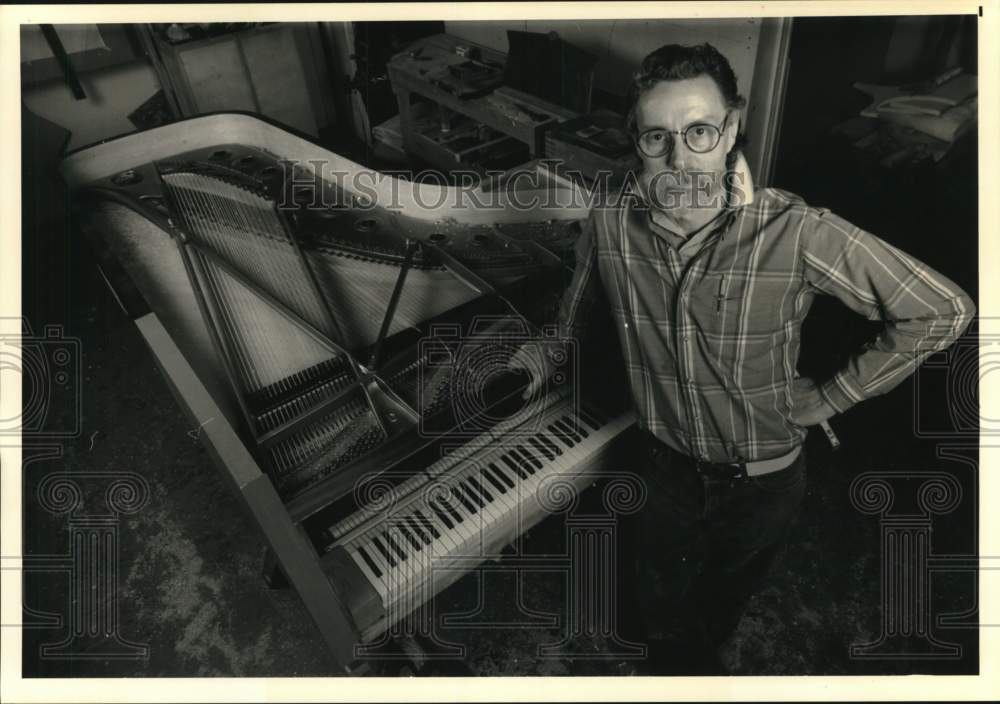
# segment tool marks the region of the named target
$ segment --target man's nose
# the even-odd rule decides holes
[[[669,134],[671,141],[669,149],[665,155],[666,166],[673,169],[682,169],[686,161],[687,155],[687,150],[683,135],[679,134]]]

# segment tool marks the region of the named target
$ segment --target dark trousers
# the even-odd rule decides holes
[[[625,588],[629,596],[625,622],[630,639],[650,645],[649,667],[669,673],[673,667],[678,674],[697,673],[717,662],[716,651],[734,631],[748,601],[779,550],[805,495],[805,459],[804,452],[787,468],[764,475],[733,479],[714,477],[696,470],[694,462],[650,436],[644,436],[646,503],[633,519],[625,557],[633,566]]]

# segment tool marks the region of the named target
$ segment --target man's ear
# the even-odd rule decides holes
[[[723,138],[727,153],[733,148],[740,130],[742,119],[742,111],[739,109],[734,109],[730,111]]]

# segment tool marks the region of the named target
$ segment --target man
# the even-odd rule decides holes
[[[577,246],[575,275],[562,303],[560,321],[566,335],[583,335],[589,307],[602,290],[616,327],[645,448],[647,497],[632,546],[638,555],[633,606],[644,623],[635,635],[650,645],[650,672],[712,673],[716,652],[735,628],[755,584],[764,573],[804,497],[804,442],[808,428],[898,385],[928,355],[951,344],[970,323],[975,305],[954,283],[886,243],[824,209],[812,207],[790,193],[774,189],[754,189],[738,146],[741,107],[745,104],[728,61],[712,45],[664,46],[646,57],[635,79],[629,124],[644,170],[617,204],[594,209]],[[854,311],[885,324],[879,336],[830,379],[819,383],[796,375],[800,327],[815,295],[833,295]],[[528,394],[544,381],[535,376]]]

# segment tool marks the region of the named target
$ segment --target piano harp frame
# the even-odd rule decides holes
[[[99,234],[81,227],[99,255],[101,274],[125,313],[134,321],[170,389],[215,464],[238,495],[261,532],[273,560],[301,598],[337,664],[347,674],[355,659],[355,646],[364,642],[345,602],[323,568],[323,562],[301,522],[311,511],[301,509],[295,517],[230,420],[233,409],[224,412],[195,367],[203,368],[207,362],[195,348],[185,353],[168,330],[179,322],[158,315],[155,301],[149,300],[146,288],[156,283],[135,279]],[[72,191],[86,188],[125,205],[130,204],[106,183],[112,176],[140,164],[152,164],[182,153],[221,144],[240,144],[307,164],[317,157],[325,158],[324,169],[358,171],[364,168],[255,116],[228,113],[196,117],[111,140],[73,152],[65,158],[59,170]],[[434,223],[446,217],[471,225],[526,223],[555,219],[580,220],[589,212],[584,198],[558,211],[450,209],[448,198],[438,199],[438,192],[458,189],[407,182],[406,187],[423,192],[422,198],[405,189],[399,194],[380,182],[376,201],[393,204],[408,217]],[[421,243],[464,284],[485,295],[499,295],[492,286],[432,243]],[[172,250],[181,261],[168,264],[173,268],[187,263],[182,244]],[[155,227],[170,232],[163,221],[153,220]],[[209,318],[204,320],[207,334],[212,335]],[[438,207],[426,208],[426,202],[441,202]],[[340,346],[323,336],[334,348]]]
[[[297,235],[275,204],[273,213],[282,230],[285,239],[291,243],[296,259],[304,274],[311,293],[319,303],[325,320],[336,340],[316,328],[216,253],[198,243],[185,226],[172,222],[182,259],[199,307],[244,417],[248,430],[258,446],[267,446],[280,441],[322,414],[353,391],[360,390],[378,425],[388,440],[416,424],[419,419],[417,413],[400,399],[376,376],[365,368],[342,344],[343,336],[341,327],[317,281],[315,272],[304,255]],[[265,304],[338,357],[345,359],[355,379],[335,394],[302,414],[261,435],[257,434],[255,419],[248,408],[244,392],[235,370],[235,353],[220,326],[223,314],[216,296],[207,296],[201,282],[209,281],[203,265],[206,258],[249,290]],[[166,187],[162,180],[163,175],[178,172],[162,171],[157,164],[157,173],[164,196],[175,212],[184,212],[173,196],[173,189]],[[394,303],[390,304],[383,330],[387,329]],[[400,282],[404,281],[408,262],[400,272]],[[220,178],[209,171],[208,176]],[[240,184],[229,184],[238,188]]]

